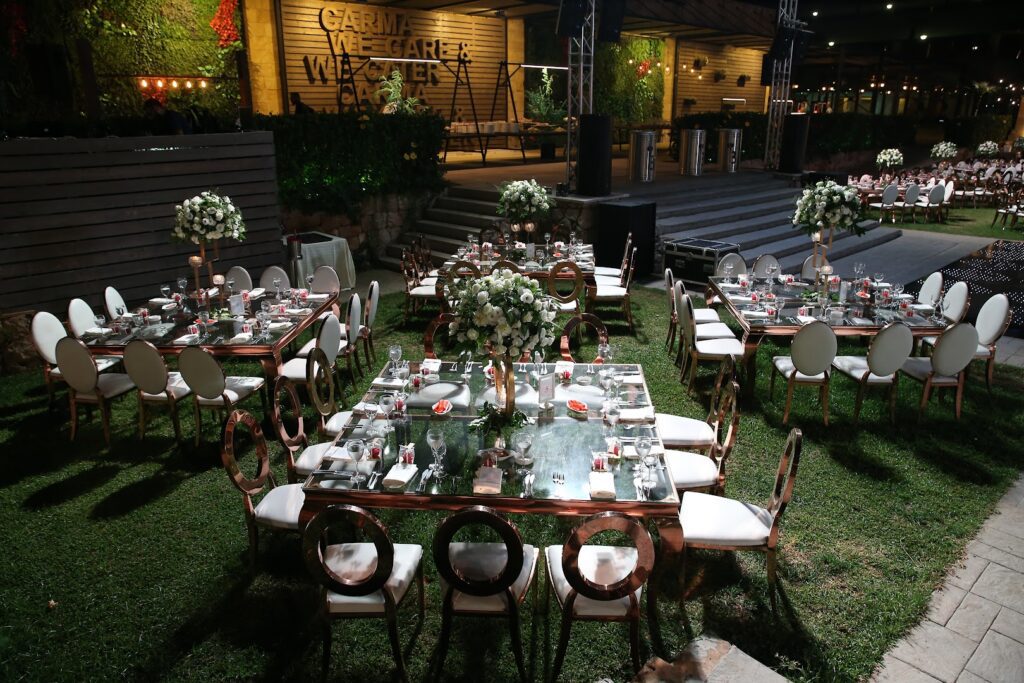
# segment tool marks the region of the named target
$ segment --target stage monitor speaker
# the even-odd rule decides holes
[[[789,48],[792,44],[792,57],[794,65],[800,62],[805,55],[813,32],[807,30],[784,27],[780,27],[776,32],[768,54],[775,59],[783,59],[787,56]]]
[[[655,243],[656,235],[656,203],[647,200],[635,199],[626,199],[600,203],[597,208],[598,231],[593,240],[595,251],[595,261],[599,266],[620,267],[627,234],[631,232],[633,236],[633,246],[637,248],[636,265],[636,276],[650,275],[654,268]]]
[[[577,193],[581,195],[594,196],[605,196],[611,193],[611,171],[612,123],[610,115],[583,114],[579,118],[579,138],[578,161],[576,169],[577,177]]]
[[[761,79],[761,86],[772,86],[772,77],[775,60],[770,53],[766,53],[762,56]]]
[[[576,36],[578,36],[582,28],[585,14],[585,0],[561,0],[556,25],[556,34],[560,37],[566,38]]]
[[[618,43],[620,40],[622,27],[624,19],[626,6],[626,0],[605,0],[600,5],[600,20],[598,25],[596,38],[598,42],[605,42]]]
[[[806,114],[795,113],[785,116],[782,136],[778,171],[785,173],[802,173],[808,138],[810,117]]]

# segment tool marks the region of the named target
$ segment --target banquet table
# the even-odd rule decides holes
[[[130,309],[134,314],[146,309],[149,314],[147,324],[136,326],[129,332],[117,333],[108,322],[111,333],[84,335],[83,340],[94,355],[121,355],[129,341],[140,339],[150,342],[164,355],[176,355],[189,346],[200,346],[215,356],[228,357],[245,357],[260,362],[268,378],[275,377],[282,362],[282,351],[325,312],[333,309],[337,300],[337,293],[308,299],[297,308],[291,308],[291,303],[279,302],[272,296],[267,297],[275,310],[271,315],[270,330],[262,337],[253,318],[242,316],[219,318],[207,326],[206,333],[195,339],[189,333],[189,327],[197,323],[196,313],[186,314],[180,304],[164,310],[172,305],[161,299],[154,299]],[[240,336],[247,322],[255,332],[250,340]],[[260,309],[264,297],[255,297],[252,304],[253,312]]]
[[[813,284],[796,281],[790,284],[774,283],[772,290],[776,297],[777,319],[768,319],[758,305],[751,303],[749,296],[742,295],[738,286],[728,278],[713,277],[709,279],[709,290],[716,299],[721,301],[743,330],[744,358],[747,379],[743,391],[746,396],[752,396],[756,377],[756,358],[758,347],[763,339],[770,336],[793,337],[805,323],[822,316],[823,312],[815,297]],[[902,311],[873,305],[871,297],[861,298],[852,286],[846,300],[839,303],[837,292],[832,292],[829,306],[835,307],[842,306],[842,316],[826,320],[838,336],[874,336],[886,325],[897,319],[908,325],[915,338],[938,335],[945,329],[946,325],[912,311],[909,315]],[[798,309],[804,305],[809,309],[801,319]]]
[[[519,267],[522,274],[533,279],[544,280],[549,278],[551,269],[556,263],[569,259],[566,254],[557,252],[549,257],[540,255],[543,251],[543,245],[537,245],[538,255],[534,258],[513,260]],[[454,254],[448,257],[439,269],[446,272],[459,260],[468,260],[480,268],[481,274],[485,275],[489,273],[494,263],[506,259],[499,251],[495,251],[487,258],[477,258],[471,259]],[[586,284],[592,286],[596,284],[595,267],[593,252],[593,245],[586,244],[581,246],[579,255],[575,259],[576,264],[580,267]],[[571,279],[572,275],[570,271],[562,271],[559,279]]]

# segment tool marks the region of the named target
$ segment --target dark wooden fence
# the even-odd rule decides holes
[[[175,205],[207,189],[228,195],[241,210],[249,234],[244,242],[223,242],[215,272],[223,273],[232,265],[244,265],[256,279],[266,265],[282,263],[273,135],[269,132],[93,139],[19,139],[0,143],[0,310],[49,310],[64,319],[69,298],[81,297],[101,311],[105,286],[116,286],[129,305],[159,295],[159,286],[191,272],[186,259],[199,248],[170,241]]]

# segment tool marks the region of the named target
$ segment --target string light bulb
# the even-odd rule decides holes
[[[186,80],[185,85],[186,89],[192,89],[193,87],[193,82],[190,80]]]
[[[164,82],[161,78],[156,81],[156,87],[161,90],[164,86]]]
[[[147,79],[144,78],[140,80],[139,84],[142,89],[147,89],[149,85],[149,83]]]
[[[176,89],[179,87],[179,84],[177,80],[176,79],[171,81],[171,88]]]
[[[207,87],[207,83],[206,80],[200,80],[200,88],[204,89]]]

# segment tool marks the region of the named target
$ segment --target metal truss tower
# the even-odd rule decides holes
[[[768,113],[768,126],[764,161],[765,169],[778,169],[782,140],[782,132],[786,115],[791,112],[790,85],[793,56],[793,42],[790,38],[782,48],[782,55],[772,60],[771,85]],[[804,24],[796,19],[798,0],[779,0],[777,31],[801,28]]]
[[[581,29],[578,34],[571,37],[569,41],[568,58],[567,135],[565,152],[566,156],[566,187],[571,194],[577,189],[577,164],[579,153],[579,115],[593,113],[593,91],[595,36],[595,18],[596,0],[584,0],[584,15]]]

